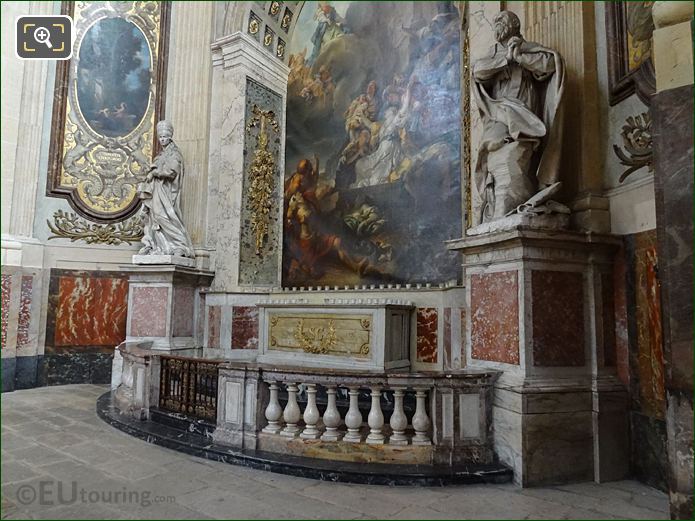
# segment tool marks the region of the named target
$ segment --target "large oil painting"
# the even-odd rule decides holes
[[[446,249],[444,241],[461,236],[460,16],[451,2],[307,2],[303,5],[289,48],[290,74],[288,84],[284,227],[283,283],[292,286],[419,283],[439,283],[458,278],[457,257]]]

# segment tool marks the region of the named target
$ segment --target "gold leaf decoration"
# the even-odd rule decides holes
[[[273,130],[276,134],[280,132],[279,124],[273,111],[269,110],[261,110],[255,103],[251,111],[253,115],[247,126],[247,132],[251,135],[251,129],[255,127],[260,128],[256,137],[256,147],[249,170],[249,176],[250,184],[247,204],[251,213],[251,227],[255,237],[255,253],[259,256],[263,256],[263,247],[267,239],[268,233],[273,194],[275,187],[274,177],[276,168],[276,164],[273,155],[268,149],[269,138],[268,127]]]
[[[101,244],[116,245],[127,243],[139,242],[143,238],[144,229],[142,220],[138,215],[122,223],[104,224],[91,223],[79,217],[74,213],[64,212],[58,209],[53,216],[53,223],[47,219],[47,224],[53,235],[47,239],[64,238],[70,239],[72,243],[81,240],[89,244]]]
[[[304,352],[316,354],[327,354],[338,342],[334,321],[329,319],[327,328],[318,327],[305,329],[304,324],[304,320],[300,319],[296,326],[294,336],[299,343]]]

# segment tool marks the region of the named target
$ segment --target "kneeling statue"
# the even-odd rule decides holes
[[[562,138],[562,101],[564,86],[564,67],[562,57],[555,51],[524,40],[521,34],[519,17],[509,11],[502,11],[494,19],[495,38],[497,42],[486,56],[473,64],[474,94],[483,124],[483,134],[474,174],[475,187],[481,203],[475,219],[483,223],[497,220],[514,213],[570,212],[565,206],[558,203],[543,205],[559,188],[559,163]]]
[[[183,157],[177,145],[172,141],[173,127],[168,121],[160,121],[156,127],[158,139],[162,147],[161,153],[156,156],[147,175],[146,181],[138,186],[138,196],[142,199],[144,218],[144,235],[142,241],[144,246],[139,250],[139,255],[167,255],[194,258],[192,243],[183,223],[180,207],[180,195],[184,172]]]

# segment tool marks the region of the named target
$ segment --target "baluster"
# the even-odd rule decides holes
[[[361,442],[360,428],[362,424],[362,416],[359,410],[358,404],[359,388],[350,387],[349,390],[349,408],[345,418],[345,423],[347,428],[347,432],[342,440],[349,442]]]
[[[297,397],[298,387],[293,383],[288,383],[287,385],[288,399],[287,404],[284,410],[283,418],[286,424],[280,435],[291,437],[296,437],[299,432],[299,428],[297,424],[300,419],[300,410],[297,401]]]
[[[405,414],[403,405],[404,389],[400,388],[396,388],[394,391],[394,409],[390,419],[390,426],[393,432],[389,439],[389,444],[400,445],[408,445],[408,439],[405,434],[405,430],[407,427],[407,418]]]
[[[317,392],[315,384],[307,384],[307,405],[304,412],[303,417],[306,426],[300,436],[303,439],[319,439],[320,433],[317,427],[320,416],[319,410],[316,403],[316,394]]]
[[[416,410],[412,420],[412,425],[415,432],[415,435],[412,440],[413,445],[430,445],[431,443],[428,435],[428,431],[430,426],[430,421],[427,415],[425,401],[427,394],[427,388],[415,388],[416,394]]]
[[[320,439],[324,441],[338,441],[343,436],[337,431],[341,421],[340,413],[337,408],[336,401],[336,386],[327,386],[326,391],[328,398],[328,404],[323,416],[323,422],[326,428],[326,429]]]
[[[368,416],[368,424],[370,428],[370,433],[368,434],[366,442],[369,444],[384,444],[384,436],[382,432],[384,421],[384,417],[381,408],[380,397],[381,399],[381,390],[380,386],[374,386],[370,388],[371,390],[371,407]]]
[[[263,429],[263,432],[274,434],[278,434],[282,428],[279,421],[283,414],[283,410],[279,402],[278,395],[279,387],[276,381],[269,384],[270,394],[270,399],[268,405],[265,410],[265,417],[269,424]]]

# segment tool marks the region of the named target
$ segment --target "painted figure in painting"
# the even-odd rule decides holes
[[[309,59],[309,64],[313,65],[320,53],[322,46],[334,39],[342,35],[346,32],[345,20],[337,13],[335,8],[330,5],[328,1],[319,1],[313,18],[317,21],[317,26],[311,40],[313,47],[312,53]]]
[[[77,65],[77,98],[80,111],[91,128],[99,134],[110,137],[119,137],[128,135],[139,125],[146,113],[149,104],[151,77],[151,53],[146,37],[138,27],[130,21],[119,18],[107,18],[98,21],[87,31],[80,47]]]
[[[330,187],[319,186],[318,177],[318,157],[313,164],[309,159],[302,159],[298,164],[295,172],[287,181],[285,187],[285,229],[286,241],[291,245],[292,251],[289,273],[292,278],[298,280],[311,280],[322,275],[322,265],[320,261],[332,258],[357,274],[383,276],[382,272],[371,263],[368,257],[352,252],[355,246],[331,231],[325,213],[326,208],[335,203],[335,195]]]
[[[628,61],[629,70],[633,70],[639,67],[651,54],[651,44],[652,34],[654,30],[654,24],[652,16],[653,1],[641,1],[637,2],[626,2],[627,17]]]
[[[564,70],[562,58],[557,52],[534,43],[525,41],[521,35],[519,18],[513,12],[503,11],[494,18],[496,43],[487,56],[474,63],[473,72],[475,83],[474,94],[484,127],[475,173],[475,184],[482,203],[479,220],[485,222],[502,218],[523,204],[541,189],[557,189],[559,173],[559,148],[561,144],[562,118],[561,102],[564,85]]]
[[[169,255],[185,257],[194,257],[192,243],[183,223],[180,208],[180,197],[184,171],[183,157],[177,145],[172,141],[174,127],[167,121],[160,121],[157,125],[157,135],[163,151],[156,156],[147,175],[146,182],[138,186],[138,194],[142,201],[145,219],[144,234],[142,241],[144,246],[139,251],[139,255]]]

